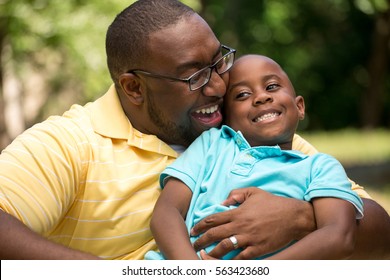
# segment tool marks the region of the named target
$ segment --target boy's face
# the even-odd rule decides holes
[[[302,96],[296,97],[293,87],[288,77],[278,64],[269,58],[257,55],[248,55],[237,60],[230,71],[230,77],[228,89],[225,98],[225,106],[226,124],[237,130],[241,131],[251,146],[272,145],[278,144],[282,149],[291,149],[292,139],[299,121],[304,118],[304,101]]]

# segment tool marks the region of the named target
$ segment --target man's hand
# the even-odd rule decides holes
[[[212,257],[207,254],[205,250],[201,250],[200,252],[200,256],[202,260],[219,260],[217,259]]]
[[[191,230],[191,235],[195,236],[204,233],[194,244],[194,247],[197,251],[215,242],[220,242],[208,255],[212,258],[220,258],[230,251],[234,250],[233,242],[228,237],[235,236],[238,242],[238,247],[243,249],[234,259],[251,259],[280,249],[289,244],[291,241],[299,239],[316,229],[314,216],[312,207],[310,203],[289,198],[285,198],[271,194],[255,187],[233,190],[222,204],[227,205],[241,204],[235,209],[220,213],[211,215],[200,222]]]

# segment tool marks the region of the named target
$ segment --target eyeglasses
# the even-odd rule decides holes
[[[218,74],[221,75],[229,70],[232,66],[234,62],[235,54],[236,50],[226,46],[222,44],[222,53],[225,53],[220,59],[213,64],[202,69],[196,72],[187,78],[181,78],[171,77],[163,75],[157,74],[152,73],[141,70],[131,70],[126,73],[143,74],[151,77],[164,79],[168,79],[174,81],[179,81],[183,82],[188,83],[190,91],[194,91],[206,85],[210,80],[213,69],[215,69]]]

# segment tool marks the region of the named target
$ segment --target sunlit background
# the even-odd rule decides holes
[[[306,118],[300,125],[299,132],[320,150],[336,156],[345,166],[350,177],[366,187],[372,196],[379,201],[390,213],[390,74],[389,70],[390,52],[390,4],[388,0],[332,0],[314,1],[298,0],[294,1],[272,0],[189,0],[184,2],[194,8],[208,21],[222,43],[237,49],[239,55],[250,53],[260,53],[270,56],[280,63],[289,75],[298,94],[303,95],[306,102]],[[107,28],[117,13],[134,1],[113,0],[109,1],[91,0],[0,0],[0,150],[25,129],[53,114],[61,114],[74,103],[83,104],[96,98],[106,92],[111,83],[106,66],[104,43]]]

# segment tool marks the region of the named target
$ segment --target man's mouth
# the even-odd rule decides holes
[[[214,105],[214,106],[207,108],[203,108],[196,111],[197,114],[208,114],[213,113],[218,110],[218,105]]]
[[[254,119],[253,118],[253,122],[260,122],[272,119],[277,117],[281,114],[277,112],[273,112],[271,113],[267,113],[263,115],[259,116]]]
[[[222,115],[219,109],[219,105],[215,105],[208,107],[197,110],[191,115],[196,119],[203,125],[209,127],[216,127],[220,125],[222,121]]]

